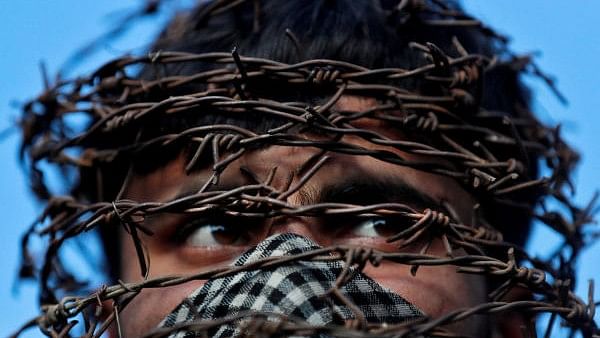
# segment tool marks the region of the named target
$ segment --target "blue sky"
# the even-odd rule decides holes
[[[569,106],[563,106],[538,80],[530,82],[536,93],[535,109],[545,121],[554,124],[561,123],[566,136],[584,155],[576,176],[577,200],[584,204],[600,186],[600,149],[596,146],[600,132],[600,115],[595,111],[600,105],[600,72],[597,59],[600,54],[600,28],[597,23],[597,15],[600,11],[600,2],[585,0],[558,1],[554,0],[465,0],[465,5],[470,11],[501,32],[511,36],[513,49],[521,53],[539,52],[538,63],[545,70],[557,78],[559,87],[569,100]],[[75,47],[83,45],[106,30],[115,19],[142,2],[135,0],[104,1],[90,0],[2,0],[0,12],[0,75],[0,132],[11,126],[18,116],[17,104],[41,91],[42,85],[39,64],[43,59],[50,74],[54,74],[66,60]],[[41,207],[28,192],[26,182],[17,162],[18,133],[9,133],[0,143],[0,211],[0,249],[4,259],[0,282],[0,336],[7,335],[37,312],[35,301],[35,285],[25,285],[16,290],[13,286],[18,260],[17,256],[20,234],[36,216]],[[140,50],[161,24],[145,20],[126,37],[101,49],[97,55],[74,71],[88,70],[108,59],[128,51],[133,47]],[[597,260],[600,256],[600,243],[585,251],[579,266],[578,294],[585,296],[587,279],[600,277],[600,270]],[[536,230],[531,250],[542,253],[550,250],[555,241],[549,231]]]

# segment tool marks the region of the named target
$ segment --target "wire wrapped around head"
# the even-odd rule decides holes
[[[415,274],[420,266],[448,264],[457,266],[460,271],[484,275],[494,282],[488,303],[453,312],[437,319],[399,328],[393,333],[402,337],[443,334],[441,326],[480,314],[493,314],[514,311],[551,314],[548,335],[555,317],[561,317],[562,323],[589,338],[600,334],[594,316],[593,292],[585,302],[572,293],[575,282],[574,265],[579,253],[591,240],[586,227],[592,221],[593,203],[583,209],[573,204],[567,190],[571,189],[570,174],[579,156],[562,140],[559,129],[542,124],[528,109],[526,94],[519,93],[510,108],[482,89],[491,79],[517,85],[520,73],[542,74],[529,59],[510,54],[504,38],[460,10],[460,6],[439,1],[381,1],[379,7],[395,29],[404,25],[426,29],[470,27],[473,41],[461,41],[460,33],[447,38],[445,47],[429,41],[405,41],[401,50],[414,62],[411,66],[376,67],[388,61],[374,59],[372,65],[357,64],[340,58],[311,58],[311,50],[302,47],[310,33],[297,36],[293,29],[282,29],[281,34],[296,51],[286,56],[278,49],[256,51],[245,45],[229,51],[191,52],[181,41],[191,44],[186,27],[221,24],[227,15],[238,16],[250,35],[265,29],[262,1],[207,1],[186,16],[179,16],[163,33],[149,55],[126,56],[110,61],[87,77],[58,81],[24,107],[22,153],[26,160],[33,189],[48,205],[24,238],[22,277],[34,277],[40,282],[43,313],[24,327],[37,325],[50,336],[68,333],[76,324],[73,318],[82,313],[87,333],[98,334],[107,328],[89,309],[108,299],[117,300],[122,308],[144,288],[176,285],[192,279],[207,279],[219,272],[211,271],[193,276],[149,279],[133,284],[116,283],[91,293],[61,264],[60,248],[83,233],[100,228],[107,248],[116,243],[116,229],[122,227],[134,242],[143,276],[149,267],[139,235],[152,233],[135,220],[164,212],[202,214],[216,209],[238,215],[273,217],[284,215],[352,215],[392,213],[408,220],[413,224],[389,239],[406,246],[432,233],[444,240],[446,257],[427,256],[427,245],[415,254],[360,251],[342,246],[324,249],[357,266],[389,260],[412,266]],[[460,220],[454,210],[418,210],[402,204],[354,206],[309,205],[296,207],[284,201],[328,161],[328,152],[363,156],[452,178],[479,200],[476,220]],[[213,184],[226,167],[249,150],[275,145],[309,147],[321,150],[298,183],[281,190],[258,178],[255,183],[228,191],[201,190],[185,198],[168,202],[142,203],[121,198],[124,184],[136,172],[149,172],[183,152],[187,160],[185,170],[190,173],[209,162]],[[531,256],[522,248],[530,219],[541,221],[564,237],[564,246],[547,262]],[[62,168],[71,192],[65,197],[48,190],[42,167],[47,163]],[[352,122],[366,117],[394,126],[407,134],[410,141],[392,139],[373,130],[356,127]],[[363,148],[341,139],[352,134],[374,145],[391,146],[405,153],[433,157],[441,161],[413,161],[387,151]],[[374,98],[378,105],[360,113],[336,110],[336,103],[345,95]],[[534,296],[528,301],[506,302],[502,297],[515,285],[527,288]],[[40,235],[47,243],[43,259],[38,263],[28,248],[29,237]],[[525,220],[520,231],[511,231],[505,215]],[[305,325],[283,319],[288,331],[307,330]],[[314,329],[342,335],[348,328],[330,327]],[[484,38],[494,41],[475,51],[469,50]],[[85,127],[71,121],[74,115],[85,118]],[[306,130],[322,136],[312,139],[301,135]],[[460,248],[469,254],[458,257],[452,253]],[[550,210],[550,199],[562,206]],[[261,318],[266,315],[258,313],[247,316]],[[199,40],[219,37],[194,36]],[[547,175],[538,179],[538,170]],[[145,161],[151,153],[155,161]]]

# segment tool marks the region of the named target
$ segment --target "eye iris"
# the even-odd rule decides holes
[[[354,233],[357,235],[364,237],[382,237],[389,236],[394,234],[394,230],[392,224],[385,219],[377,218],[369,219],[362,222],[355,228]]]
[[[227,226],[215,224],[205,224],[190,232],[186,239],[187,245],[199,247],[206,247],[222,245],[236,245],[243,241],[242,234],[234,228]]]
[[[377,233],[379,233],[387,228],[387,222],[384,220],[382,219],[379,219],[371,221],[373,227]]]
[[[240,236],[237,232],[230,228],[220,225],[212,225],[210,229],[211,234],[214,239],[218,244],[231,245],[235,244],[239,240]]]
[[[394,230],[392,224],[388,221],[384,219],[376,219],[372,221],[371,220],[373,230],[378,236],[385,237],[390,236],[394,234]]]

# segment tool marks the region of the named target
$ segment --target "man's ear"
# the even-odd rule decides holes
[[[496,317],[494,321],[494,326],[491,337],[494,338],[517,338],[534,337],[537,335],[531,333],[536,331],[534,317],[526,313],[509,311],[501,314]],[[533,299],[531,292],[525,288],[520,286],[516,286],[501,299],[501,301],[508,302],[531,300]]]

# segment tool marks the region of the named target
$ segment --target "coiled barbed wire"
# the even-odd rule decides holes
[[[222,277],[242,271],[275,266],[295,260],[344,260],[346,264],[339,283],[351,266],[360,269],[388,261],[411,266],[411,273],[417,274],[419,266],[454,265],[459,272],[486,276],[495,282],[487,303],[416,322],[399,325],[361,327],[357,324],[316,326],[302,320],[276,314],[253,312],[216,321],[192,322],[150,333],[148,337],[161,337],[181,328],[205,333],[215,326],[234,321],[250,335],[306,335],[324,333],[342,337],[392,337],[450,336],[444,326],[480,314],[491,315],[516,311],[533,315],[540,313],[552,314],[544,336],[550,337],[555,319],[585,337],[600,337],[600,331],[594,320],[595,302],[592,281],[585,301],[574,294],[575,275],[573,267],[579,253],[594,237],[586,227],[591,224],[596,199],[583,209],[573,204],[566,191],[571,187],[569,174],[579,156],[561,139],[558,129],[543,125],[530,114],[516,118],[481,108],[474,87],[483,75],[501,63],[525,70],[531,64],[516,56],[504,61],[467,52],[456,39],[457,56],[450,56],[433,44],[410,43],[415,52],[423,53],[430,63],[413,69],[394,68],[371,69],[343,61],[318,59],[289,64],[264,58],[243,56],[235,49],[230,53],[194,53],[161,51],[142,56],[126,56],[107,63],[88,77],[59,81],[26,106],[22,120],[24,152],[28,153],[33,189],[49,203],[24,237],[22,277],[34,277],[40,281],[42,313],[17,331],[14,336],[35,325],[49,337],[69,337],[79,325],[82,337],[99,337],[111,325],[119,324],[119,312],[145,288],[167,287],[195,280]],[[138,233],[153,235],[143,224],[144,218],[165,212],[202,215],[217,210],[230,217],[269,218],[281,216],[392,215],[410,224],[387,240],[400,248],[419,244],[417,252],[388,252],[348,246],[328,247],[300,255],[267,258],[239,267],[223,267],[192,275],[148,278],[149,262]],[[559,250],[558,259],[543,260],[529,256],[525,250],[504,240],[503,234],[480,215],[473,220],[462,220],[447,202],[439,209],[418,210],[401,202],[361,205],[338,203],[319,203],[299,206],[288,203],[286,199],[308,182],[330,158],[330,153],[361,156],[452,178],[480,201],[476,211],[496,207],[525,209],[564,237],[564,244]],[[212,175],[198,192],[167,202],[140,202],[119,198],[106,200],[99,186],[97,200],[91,201],[79,195],[55,196],[45,185],[40,163],[46,162],[82,171],[95,171],[98,185],[109,178],[103,170],[114,163],[125,163],[120,185],[125,186],[132,173],[131,161],[151,152],[171,152],[176,147],[188,149],[186,174],[211,161]],[[87,231],[109,226],[122,227],[134,243],[144,280],[139,283],[119,283],[90,292],[61,264],[60,248]],[[242,172],[255,183],[224,191],[206,189],[217,182],[224,169],[252,149],[268,146],[308,147],[320,150],[306,165],[296,183],[280,187],[271,185],[276,167],[265,180],[250,171]],[[177,131],[166,129],[144,134],[144,128],[178,117],[186,118],[206,111],[229,116],[254,116],[280,122],[265,132],[230,123],[189,126]],[[424,24],[436,26],[472,25],[504,42],[503,38],[476,20],[456,12],[439,1],[404,1],[399,1],[392,14],[431,11],[444,19],[426,20]],[[263,93],[266,84],[291,88],[312,88],[326,98],[318,104],[291,101],[282,103]],[[133,76],[137,68],[175,66],[192,63],[212,65],[207,70],[190,75],[157,76],[148,80]],[[352,123],[364,117],[380,121],[419,138],[395,139]],[[372,97],[378,104],[361,112],[337,111],[336,103],[345,95]],[[246,2],[217,0],[208,3],[200,13],[201,21]],[[417,78],[445,89],[438,95],[429,95],[397,84],[404,80]],[[527,176],[529,153],[541,157],[550,175],[539,179]],[[39,235],[48,243],[40,265],[28,245],[30,237]],[[502,298],[516,285],[531,291],[533,300],[507,302]],[[83,131],[75,132],[69,117],[84,115],[90,123]],[[433,238],[441,238],[446,256],[427,254]],[[98,320],[105,300],[113,300],[116,309],[103,321]],[[541,197],[534,206],[519,199],[519,194],[533,191]],[[380,147],[391,147],[405,153],[438,160],[411,160]],[[342,140],[349,135],[381,148],[366,148]],[[167,93],[186,92],[157,100],[147,99],[158,90]],[[552,197],[565,208],[551,209],[545,202]],[[309,138],[302,131],[316,132],[326,137]],[[115,136],[130,135],[126,142],[114,143]],[[300,44],[291,31],[285,31],[296,44]],[[548,79],[533,65],[533,73]],[[148,13],[155,11],[158,3],[153,2]],[[253,29],[261,29],[257,18]]]

